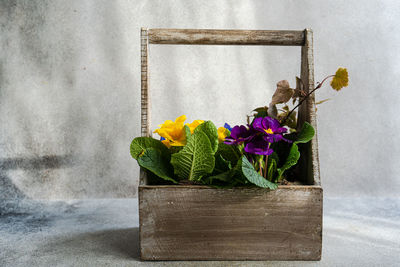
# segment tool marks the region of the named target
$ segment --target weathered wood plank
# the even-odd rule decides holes
[[[309,122],[314,128],[316,132],[314,137],[311,142],[301,146],[301,150],[302,158],[299,163],[301,166],[305,184],[309,184],[320,185],[320,177],[319,164],[318,149],[317,128],[317,124],[315,106],[315,95],[313,94],[299,107],[298,124],[299,129],[305,121]],[[305,29],[305,43],[301,50],[301,74],[300,76],[305,88],[303,89],[306,93],[314,89],[314,69],[313,46],[313,32],[309,29]]]
[[[148,68],[148,30],[145,28],[141,28],[141,38],[140,36],[141,44],[141,136],[150,136],[150,119],[151,121],[150,112],[151,112],[150,105],[151,104],[150,99],[149,89]],[[140,168],[140,175],[139,184],[143,185],[146,184],[146,174],[144,170]]]
[[[148,67],[148,30],[145,28],[141,28],[141,136],[150,136],[150,110],[151,112],[150,106],[151,104],[149,90]]]
[[[272,45],[295,46],[300,46],[304,44],[305,37],[304,36],[304,31],[292,31],[254,30],[221,30],[199,29],[148,29],[149,43],[152,44],[175,44],[198,45]]]
[[[147,186],[146,172],[141,171],[139,194],[140,240],[141,258],[145,260],[319,260],[321,256],[322,236],[322,190],[320,186],[317,138],[315,137],[309,145],[303,146],[301,162],[308,186],[280,186],[275,192],[257,188],[216,189],[206,186]],[[161,44],[215,44],[238,45],[303,45],[302,53],[301,77],[305,82],[306,92],[314,88],[314,77],[312,31],[256,31],[208,30],[142,29],[141,37],[142,125],[142,136],[150,136],[150,106],[148,78],[148,43]],[[308,100],[299,109],[299,122],[309,121],[316,129],[315,106],[314,96]]]
[[[257,188],[216,189],[203,186],[139,186],[140,247],[141,259],[146,260],[319,260],[321,256],[322,222],[322,189],[318,186],[282,186],[273,191]]]

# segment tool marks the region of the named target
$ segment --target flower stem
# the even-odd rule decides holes
[[[264,178],[268,179],[267,178],[267,174],[268,160],[268,155],[266,155],[265,158],[265,163],[264,174]],[[270,147],[270,143],[268,143],[268,150]]]
[[[262,158],[260,158],[259,161],[259,170],[261,177],[262,175]]]
[[[323,79],[321,83],[320,83],[312,90],[300,100],[298,104],[290,111],[280,123],[281,123],[281,125],[285,123],[287,119],[288,119],[295,109],[299,107],[313,92],[322,87],[323,83],[329,78],[336,76],[334,75],[329,75]]]

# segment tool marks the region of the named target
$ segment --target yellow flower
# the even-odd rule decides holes
[[[193,133],[197,126],[198,126],[203,123],[204,123],[204,120],[194,120],[192,123],[188,124],[188,123],[186,124],[189,128],[191,132],[192,135]]]
[[[184,146],[186,143],[186,137],[184,129],[184,120],[185,122],[187,116],[183,115],[177,118],[176,118],[175,122],[174,122],[170,120],[166,120],[163,124],[157,125],[161,128],[155,130],[154,133],[157,133],[162,137],[166,139],[162,141],[167,147],[174,146]]]
[[[344,87],[347,87],[348,85],[348,73],[346,68],[339,68],[333,78],[331,82],[331,86],[334,90],[339,91]]]
[[[160,141],[166,146],[169,148],[171,147],[171,142],[167,139]]]
[[[230,131],[224,127],[219,127],[218,130],[218,138],[219,142],[224,142],[226,137],[230,135]]]

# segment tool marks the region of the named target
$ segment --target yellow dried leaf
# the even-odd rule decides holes
[[[327,98],[329,99],[325,99],[317,102],[314,104],[318,105],[328,101],[332,99],[331,98]]]
[[[331,82],[331,86],[334,90],[339,91],[344,87],[347,87],[348,85],[348,73],[346,68],[339,68],[333,78]]]

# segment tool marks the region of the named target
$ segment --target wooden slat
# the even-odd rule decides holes
[[[199,29],[148,29],[149,43],[152,44],[174,44],[197,45],[272,45],[295,46],[300,46],[304,44],[304,31],[283,31],[261,30],[221,30]]]
[[[313,93],[299,108],[299,114],[298,127],[300,128],[306,120],[308,122],[313,126],[316,131],[315,135],[312,141],[302,146],[301,150],[303,157],[300,163],[305,179],[303,182],[307,184],[311,184],[320,185],[320,176],[318,150],[317,129],[317,124],[315,108],[315,96]],[[306,93],[314,89],[314,69],[313,46],[313,32],[309,29],[305,29],[305,43],[301,50],[301,79],[305,87],[304,90]]]
[[[151,111],[150,106],[151,102],[150,101],[149,87],[148,70],[148,30],[145,28],[141,28],[141,39],[140,37],[141,43],[141,136],[150,136],[150,119],[151,121],[150,113]],[[144,170],[140,168],[140,175],[139,184],[146,184],[146,174]]]
[[[148,31],[146,28],[142,28],[141,31],[141,136],[150,136],[150,103],[151,105],[150,98],[149,90],[148,67]]]
[[[146,260],[319,260],[321,256],[322,226],[322,189],[318,186],[281,186],[276,191],[271,191],[260,188],[248,188],[218,189],[200,186],[139,186],[140,247],[141,259]]]

